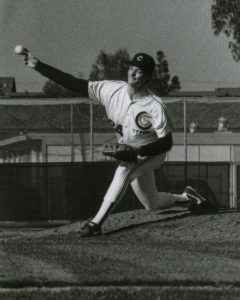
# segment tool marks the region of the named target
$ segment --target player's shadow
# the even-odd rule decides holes
[[[113,230],[105,232],[104,235],[108,235],[123,231],[125,231],[129,229],[136,228],[142,226],[146,224],[150,224],[163,222],[176,220],[185,218],[190,216],[192,214],[188,210],[184,211],[183,212],[181,215],[177,215],[176,217],[176,213],[179,213],[179,210],[173,210],[171,211],[158,213],[159,215],[162,214],[174,214],[174,216],[170,216],[163,219],[153,220],[144,221],[136,224],[132,224],[124,226],[122,226]]]
[[[199,212],[192,212],[186,209],[187,210],[183,210],[181,215],[175,215],[177,213],[179,213],[179,210],[173,210],[164,212],[160,212],[156,214],[159,215],[170,215],[170,216],[163,219],[153,220],[144,221],[140,223],[123,226],[120,227],[110,231],[105,232],[104,235],[109,235],[124,231],[143,226],[143,225],[157,223],[169,222],[170,221],[179,220],[190,217],[194,216],[195,217],[199,217],[205,215],[216,215],[229,213],[233,213],[240,212],[240,210],[232,210],[218,209],[220,210],[212,209],[204,210],[204,209]],[[171,214],[174,214],[174,215],[175,216],[171,216]]]

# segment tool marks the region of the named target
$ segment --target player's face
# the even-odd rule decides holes
[[[149,75],[144,74],[144,72],[139,68],[135,66],[130,66],[128,72],[128,84],[131,86],[135,88],[139,88],[146,84],[147,83],[149,79]]]

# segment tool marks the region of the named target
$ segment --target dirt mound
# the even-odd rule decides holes
[[[180,209],[170,209],[162,211],[147,211],[143,209],[129,211],[110,215],[106,222],[104,223],[103,228],[103,236],[116,233],[120,231],[125,231],[128,229],[132,229],[138,226],[157,222],[161,222],[175,219],[181,217],[189,215],[190,213],[188,210],[179,208]],[[28,232],[3,233],[0,236],[0,240],[5,238],[17,240],[18,239],[28,238],[28,239],[32,238],[36,239],[41,238],[47,239],[62,238],[75,238],[79,237],[79,231],[86,221],[78,221],[70,224],[40,231]]]
[[[152,238],[188,240],[194,240],[198,239],[203,241],[208,240],[217,240],[221,239],[228,240],[240,240],[240,223],[238,211],[220,211],[214,214],[193,215],[187,209],[170,209],[162,211],[148,211],[141,209],[127,212],[112,214],[103,226],[103,234],[102,239],[117,239],[121,237],[132,240],[148,236]],[[41,239],[53,241],[63,239],[80,239],[79,232],[84,223],[82,220],[71,224],[43,230],[31,232],[18,232],[10,235],[7,233],[0,235],[1,239],[35,239],[33,240]]]

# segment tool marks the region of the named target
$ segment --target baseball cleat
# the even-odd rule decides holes
[[[184,191],[185,196],[186,195],[188,199],[191,203],[189,207],[189,210],[194,211],[194,212],[200,210],[210,210],[212,211],[217,209],[216,205],[212,203],[212,202],[205,198],[196,191],[196,190],[189,186],[187,186]]]
[[[85,223],[81,229],[80,232],[81,237],[91,237],[101,235],[102,233],[100,225],[96,224],[95,223],[90,221],[90,222]]]

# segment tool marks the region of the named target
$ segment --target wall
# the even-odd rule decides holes
[[[60,163],[12,164],[0,164],[0,220],[48,220],[85,219],[95,214],[111,181],[117,164],[113,163]],[[175,193],[181,193],[186,184],[190,184],[198,189],[204,196],[216,198],[221,207],[229,207],[229,164],[215,163],[208,163],[202,164],[190,163],[186,165],[183,163],[165,163],[162,168],[155,171],[156,179],[156,183],[159,191],[167,191]],[[121,211],[134,209],[142,207],[138,202],[130,187],[116,211]]]

